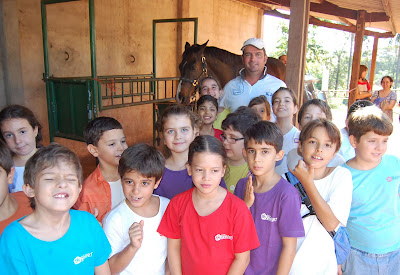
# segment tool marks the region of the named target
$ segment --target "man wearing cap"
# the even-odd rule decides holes
[[[252,98],[262,95],[265,95],[272,106],[271,99],[276,90],[281,87],[286,87],[285,83],[279,79],[266,73],[267,69],[266,64],[268,57],[266,54],[264,42],[258,38],[250,38],[244,42],[243,46],[241,49],[243,53],[242,56],[242,61],[245,67],[239,71],[239,75],[225,85],[223,95],[220,101],[220,106],[224,108],[229,109],[233,112],[240,106],[247,106]],[[275,121],[275,117],[271,110],[271,121]]]

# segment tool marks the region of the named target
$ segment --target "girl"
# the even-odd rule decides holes
[[[296,113],[298,109],[297,98],[294,92],[291,89],[280,87],[274,94],[272,98],[272,105],[273,111],[276,117],[276,123],[282,132],[284,138],[282,151],[286,152],[282,160],[277,162],[276,171],[279,175],[283,175],[284,173],[288,172],[287,161],[287,155],[289,151],[293,149],[298,147],[299,138],[300,132],[293,124],[293,117]]]
[[[164,142],[170,153],[170,155],[166,160],[164,172],[159,187],[153,192],[156,194],[171,199],[176,195],[192,188],[192,179],[188,174],[186,167],[186,165],[188,158],[189,145],[198,134],[199,124],[199,117],[185,106],[175,104],[165,110],[158,125],[158,129],[162,134]],[[226,187],[224,181],[222,186]]]
[[[251,100],[248,106],[249,107],[257,112],[258,115],[260,116],[261,120],[268,121],[270,121],[271,115],[271,108],[267,98],[263,95],[256,97]]]
[[[364,65],[360,65],[359,73],[358,86],[358,93],[356,97],[356,100],[360,100],[362,99],[369,100],[372,95],[370,85],[366,77],[368,71],[368,67],[367,67]]]
[[[199,136],[190,144],[187,171],[192,177],[195,187],[177,196],[170,202],[157,231],[168,238],[168,262],[172,274],[243,274],[249,262],[250,250],[260,246],[252,217],[245,203],[240,199],[218,185],[224,175],[226,166],[226,152],[221,142],[214,137],[208,136]]]
[[[393,121],[393,109],[396,103],[397,99],[397,95],[395,92],[391,91],[391,86],[392,88],[393,81],[392,77],[388,76],[384,76],[381,81],[381,85],[383,89],[378,91],[375,91],[372,96],[371,101],[380,108],[381,108],[384,113]]]
[[[9,187],[10,193],[22,191],[23,181],[23,176],[26,162],[37,150],[41,146],[39,142],[42,140],[41,131],[41,126],[31,110],[25,107],[17,105],[11,105],[4,108],[0,113],[0,123],[1,137],[6,143],[13,154],[13,160],[15,168],[15,174],[13,182]]]
[[[306,234],[304,238],[298,238],[297,243],[297,251],[290,274],[338,274],[338,268],[333,239],[328,232],[336,231],[341,226],[346,226],[347,221],[350,210],[352,195],[352,178],[349,170],[340,166],[336,167],[327,167],[328,163],[332,160],[340,147],[341,141],[340,131],[333,123],[325,119],[318,119],[310,122],[301,130],[299,147],[305,161],[300,160],[294,171],[290,171],[301,183],[310,201],[315,213],[311,213],[304,203],[301,207],[301,214],[303,218],[304,229]]]
[[[215,98],[216,98],[218,102],[223,93],[223,91],[220,84],[219,84],[218,80],[211,76],[206,76],[200,83],[200,96],[209,95],[210,95]],[[222,122],[230,112],[230,110],[228,109],[224,109],[223,107],[219,107],[218,112],[217,119],[214,121],[213,126],[216,129],[222,130]]]
[[[210,135],[215,137],[221,140],[221,134],[224,134],[221,130],[213,128],[213,122],[217,119],[218,103],[216,99],[210,95],[205,95],[201,96],[197,103],[197,112],[201,119],[201,124],[199,132],[200,135]]]

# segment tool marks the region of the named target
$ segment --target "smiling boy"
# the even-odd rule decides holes
[[[99,117],[89,122],[84,131],[84,135],[88,150],[92,155],[98,159],[99,163],[97,167],[88,177],[84,182],[82,191],[74,207],[75,209],[87,211],[95,215],[98,221],[101,222],[106,214],[113,208],[125,199],[122,189],[120,176],[118,172],[118,167],[119,161],[123,152],[127,147],[126,140],[121,124],[116,120],[110,117]]]
[[[300,213],[301,200],[297,190],[274,170],[276,162],[282,159],[284,154],[282,150],[283,137],[279,128],[273,122],[261,121],[251,126],[246,132],[245,136],[243,153],[248,163],[253,175],[238,181],[234,194],[245,201],[251,212],[255,223],[261,246],[251,251],[250,256],[250,263],[246,270],[245,274],[287,274],[291,267],[295,255],[296,249],[297,237],[304,237],[304,231]]]
[[[114,274],[165,274],[166,269],[167,243],[167,238],[160,235],[156,231],[169,202],[167,198],[161,197],[157,195],[153,195],[153,191],[157,188],[160,183],[164,168],[165,160],[161,153],[155,148],[146,144],[137,144],[125,150],[122,156],[119,165],[118,170],[122,179],[123,191],[126,199],[108,214],[104,220],[103,227],[106,234],[110,242],[112,249],[109,260],[111,271]]]
[[[71,206],[75,203],[81,190],[82,169],[77,156],[67,148],[57,144],[50,144],[49,146],[41,148],[28,160],[24,174],[24,183],[23,190],[30,200],[33,213],[10,224],[4,231],[0,239],[0,265],[2,274],[52,274],[56,273],[63,274],[110,274],[107,258],[111,250],[106,237],[98,222],[91,214],[81,211],[70,210]]]

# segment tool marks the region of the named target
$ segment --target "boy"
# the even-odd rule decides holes
[[[169,202],[167,198],[157,196],[152,194],[159,184],[164,170],[165,160],[161,153],[155,148],[146,144],[137,144],[125,150],[121,158],[118,170],[122,179],[122,183],[124,194],[126,199],[108,214],[104,220],[103,227],[108,238],[111,244],[112,250],[109,260],[110,267],[112,274],[165,274],[166,267],[167,245],[167,238],[157,233],[158,226]]]
[[[88,177],[84,182],[82,191],[74,207],[74,209],[87,211],[95,215],[98,221],[101,223],[105,215],[113,208],[125,199],[122,189],[120,177],[118,171],[118,167],[119,161],[123,152],[127,147],[126,140],[121,124],[116,120],[110,117],[98,117],[87,124],[84,133],[84,137],[87,144],[87,149],[92,155],[98,159],[99,163],[97,167]]]
[[[101,227],[95,218],[87,212],[70,210],[71,206],[75,203],[81,190],[82,169],[78,157],[66,147],[53,143],[46,147],[41,148],[27,161],[25,169],[23,190],[30,200],[33,213],[10,224],[4,231],[0,239],[0,264],[2,274],[52,274],[56,273],[69,274],[110,274],[107,258],[111,250],[107,239]]]
[[[0,141],[0,235],[1,235],[5,227],[12,222],[32,212],[32,210],[29,206],[29,201],[27,196],[22,192],[9,193],[8,184],[13,183],[14,173],[13,160],[10,152],[6,144],[2,141]]]
[[[222,123],[222,129],[224,133],[221,137],[228,159],[226,172],[224,178],[227,188],[232,194],[238,181],[238,180],[248,176],[249,168],[244,158],[242,153],[244,146],[244,134],[249,127],[260,120],[260,118],[257,113],[248,107],[240,107],[235,112],[228,115],[226,119]]]
[[[353,180],[353,191],[351,209],[347,226],[352,248],[349,256],[343,267],[343,274],[399,274],[400,258],[400,237],[399,233],[400,223],[400,200],[399,195],[400,173],[400,158],[385,154],[387,147],[387,141],[393,130],[393,126],[389,117],[374,105],[356,109],[349,117],[348,124],[350,143],[355,150],[355,157],[343,165],[350,170]]]
[[[317,119],[306,124],[301,133],[299,147],[304,160],[300,160],[294,171],[290,171],[301,183],[314,211],[310,211],[304,203],[301,208],[301,212],[305,233],[305,238],[298,238],[297,243],[296,255],[291,270],[291,274],[299,275],[306,274],[338,274],[338,263],[336,258],[334,242],[330,234],[335,234],[339,227],[345,227],[350,210],[352,185],[351,175],[349,171],[341,166],[335,167],[328,167],[328,163],[332,160],[340,147],[340,131],[331,121],[324,119]]]
[[[283,158],[284,152],[282,151],[283,137],[279,128],[273,122],[261,121],[249,127],[245,134],[243,154],[245,157],[254,176],[250,176],[239,180],[235,190],[235,195],[244,200],[250,209],[255,222],[257,232],[261,246],[251,251],[250,258],[250,263],[246,270],[245,274],[287,274],[290,270],[296,251],[297,237],[304,237],[304,230],[300,213],[301,200],[299,194],[295,188],[285,180],[274,170],[276,162]]]

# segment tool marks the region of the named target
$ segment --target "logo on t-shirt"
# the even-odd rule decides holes
[[[265,213],[262,213],[261,215],[261,219],[264,220],[272,222],[276,222],[277,220],[277,218],[274,218],[269,215]]]
[[[388,182],[391,182],[392,181],[392,177],[388,176],[387,179]]]
[[[244,91],[244,89],[233,89],[232,92],[233,95],[241,95]]]
[[[215,237],[215,241],[226,240],[233,240],[233,236],[232,236],[225,234],[217,234]]]
[[[74,260],[74,264],[77,265],[84,261],[86,258],[91,257],[92,257],[93,252],[89,252],[91,253],[88,253],[82,256],[77,256]]]

